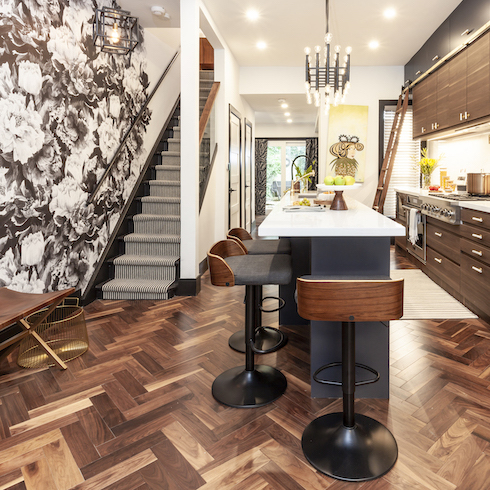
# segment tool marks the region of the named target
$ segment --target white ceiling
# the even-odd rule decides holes
[[[326,27],[325,0],[203,0],[221,35],[231,50],[240,66],[304,66],[304,46],[322,45]],[[353,48],[351,59],[352,65],[362,66],[377,65],[405,65],[437,28],[459,4],[462,0],[330,0],[329,22],[334,44],[339,44],[344,48],[349,45]],[[121,7],[129,10],[138,17],[143,27],[179,27],[179,0],[120,0]],[[284,119],[283,110],[278,107],[277,98],[287,98],[292,112],[301,114],[301,120],[309,121],[315,117],[315,109],[306,105],[304,97],[273,95],[247,96],[247,100],[256,112],[256,123],[274,122],[275,115]],[[170,20],[162,19],[152,15],[149,8],[154,5],[160,5],[168,11]],[[245,14],[251,7],[259,12],[259,19],[254,22],[248,20]],[[389,21],[382,14],[389,7],[395,8],[397,15]],[[379,41],[379,48],[374,51],[367,46],[371,40]],[[267,43],[267,49],[261,50],[255,47],[258,40]]]

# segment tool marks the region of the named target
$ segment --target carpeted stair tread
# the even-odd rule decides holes
[[[175,151],[163,150],[162,152],[161,150],[161,155],[164,156],[171,156],[180,157],[180,151]]]
[[[180,172],[180,165],[163,164],[161,165],[156,165],[153,167],[157,170],[179,170]]]
[[[170,197],[150,196],[141,196],[143,197],[139,198],[142,202],[151,202],[164,203],[168,203],[177,204],[181,202],[181,199],[177,197]]]
[[[130,255],[125,254],[114,258],[113,263],[116,265],[142,265],[149,266],[147,265],[156,266],[175,266],[176,262],[179,260],[179,256],[167,256],[163,257],[159,256],[152,256]]]
[[[178,181],[172,181],[156,180],[152,180],[147,182],[151,185],[160,186],[180,186],[180,182]]]
[[[132,233],[124,236],[124,242],[145,242],[150,243],[154,242],[165,243],[180,243],[180,235],[156,234],[144,234]]]
[[[133,221],[158,221],[162,220],[173,221],[180,221],[180,214],[179,216],[175,215],[176,216],[166,215],[165,215],[143,214],[138,214],[133,216]]]
[[[126,299],[144,299],[143,296],[147,294],[155,295],[156,294],[165,295],[176,281],[170,280],[154,280],[136,279],[132,280],[120,279],[114,279],[103,284],[101,288],[104,293],[108,292],[119,293],[129,293],[134,295],[134,297]],[[154,297],[149,299],[159,299]],[[167,299],[162,297],[161,299]]]

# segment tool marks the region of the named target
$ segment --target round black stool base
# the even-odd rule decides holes
[[[343,426],[343,413],[332,413],[320,417],[311,422],[306,428],[302,437],[302,447],[306,458],[317,470],[331,477],[341,480],[357,482],[375,479],[388,472],[396,462],[398,453],[397,444],[392,434],[384,425],[369,417],[355,413],[355,427],[351,429]]]
[[[246,371],[244,366],[235,367],[224,372],[215,379],[212,386],[212,393],[215,399],[223,404],[238,408],[253,408],[266,405],[274,401],[278,398],[285,392],[287,385],[287,381],[284,375],[279,371],[271,366],[261,365],[257,365],[253,371]]]
[[[256,329],[255,338],[255,347],[259,350],[273,352],[283,347],[288,342],[288,337],[275,328],[271,327],[260,327]],[[245,330],[241,330],[230,336],[229,341],[229,346],[238,352],[245,353]]]

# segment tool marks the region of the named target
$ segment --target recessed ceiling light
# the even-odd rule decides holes
[[[290,113],[289,112],[285,112],[284,114],[286,117],[290,116]]]
[[[287,123],[292,123],[292,119],[287,119]]]
[[[257,42],[256,46],[257,48],[262,50],[266,48],[266,43],[264,41],[261,41]]]
[[[284,102],[282,103],[281,104],[281,108],[288,108],[288,104]]]
[[[372,49],[377,49],[379,46],[379,42],[377,40],[373,40],[369,42],[369,47]]]
[[[384,17],[388,19],[391,19],[395,17],[396,15],[396,10],[393,8],[387,8],[383,13]]]
[[[251,9],[246,12],[247,19],[254,21],[258,19],[259,17],[259,13],[258,11],[254,9]]]

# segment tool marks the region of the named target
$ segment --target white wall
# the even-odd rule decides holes
[[[285,125],[269,124],[257,124],[255,138],[262,138],[311,138],[319,136],[315,132],[315,127],[311,124],[289,124]]]
[[[455,183],[459,176],[464,176],[468,173],[490,172],[490,133],[484,134],[462,136],[455,138],[429,142],[429,156],[432,158],[437,158],[442,154],[444,155],[432,177],[432,182],[436,184],[440,184],[439,168],[443,167],[447,168],[448,175]]]
[[[244,124],[245,118],[255,126],[255,119],[254,112],[246,101],[241,97],[239,92],[240,70],[235,58],[222,38],[213,20],[205,7],[201,2],[201,29],[215,50],[215,59],[214,80],[220,82],[220,89],[215,103],[216,131],[216,139],[218,146],[218,153],[199,218],[199,227],[201,231],[199,238],[199,261],[205,260],[207,252],[213,243],[226,237],[228,226],[228,168],[229,124],[229,107],[230,103],[242,116],[242,149],[244,142]]]
[[[364,185],[359,189],[351,192],[353,197],[370,207],[372,206],[378,181],[378,168],[379,164],[378,151],[379,123],[379,100],[388,99],[398,99],[404,80],[404,66],[352,66],[351,71],[351,87],[346,99],[346,103],[352,105],[368,105],[368,133],[366,145],[366,166]]]
[[[404,66],[352,66],[351,71],[351,88],[347,97],[346,103],[352,105],[368,105],[368,133],[366,145],[366,168],[364,185],[359,189],[350,192],[356,192],[351,195],[368,206],[372,206],[378,179],[379,100],[386,99],[398,99],[404,79]],[[304,94],[304,67],[243,67],[240,71],[240,93]],[[286,123],[272,127],[268,125],[261,125],[257,127],[256,137],[270,137],[317,136],[319,140],[319,161],[320,167],[319,178],[324,179],[327,156],[326,139],[328,131],[328,124],[320,111],[319,116],[319,128],[320,134],[315,134],[311,127],[309,131],[296,125],[292,127]]]

